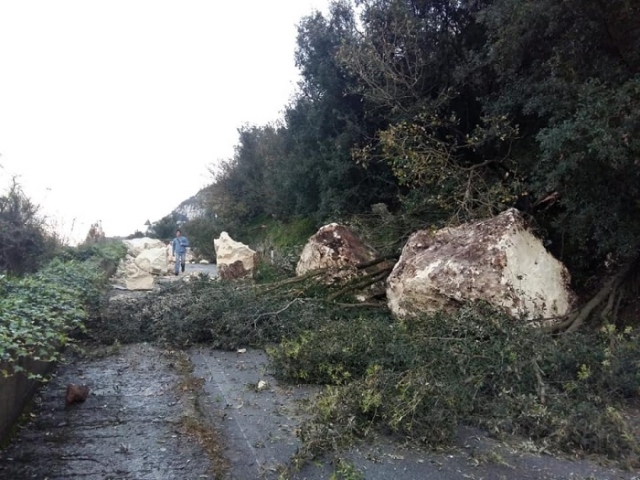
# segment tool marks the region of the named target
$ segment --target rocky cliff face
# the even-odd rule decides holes
[[[204,202],[206,195],[206,189],[201,190],[195,195],[183,201],[171,212],[170,216],[175,216],[176,220],[183,223],[205,215]]]
[[[168,239],[173,237],[176,228],[185,223],[206,215],[205,204],[208,194],[208,186],[191,197],[182,202],[171,212],[160,219],[146,224],[146,229],[147,235],[152,237]]]

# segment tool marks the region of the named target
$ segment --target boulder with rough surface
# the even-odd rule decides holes
[[[362,241],[347,227],[335,223],[331,223],[322,227],[309,239],[302,252],[296,268],[296,275],[302,275],[311,271],[323,269],[340,269],[368,262],[378,257],[377,252]]]
[[[133,262],[125,266],[125,273],[123,277],[124,285],[127,290],[150,290],[154,288],[155,284],[155,277],[150,273],[142,269]]]
[[[138,238],[122,240],[127,248],[128,254],[136,258],[142,251],[147,249],[165,247],[165,244],[161,240],[145,237],[141,237],[143,238]]]
[[[85,401],[88,397],[90,392],[89,388],[85,385],[69,384],[66,391],[65,400],[66,405],[70,405],[76,403],[81,403]]]
[[[302,252],[296,268],[296,274],[300,276],[310,272],[321,271],[323,282],[328,285],[347,287],[349,282],[360,281],[365,277],[369,278],[364,286],[355,289],[351,292],[357,301],[367,301],[380,296],[384,297],[385,289],[383,278],[393,265],[387,261],[376,261],[379,257],[378,252],[364,242],[352,231],[347,227],[336,223],[332,223],[322,227],[309,239]]]
[[[165,275],[172,271],[174,265],[170,260],[170,256],[166,246],[162,241],[145,237],[122,241],[127,248],[127,253],[124,259],[119,264],[115,277],[116,282],[122,285],[129,290],[150,290],[154,288],[155,284],[155,277],[161,275]]]
[[[173,269],[172,264],[166,248],[163,246],[161,247],[156,247],[142,250],[139,255],[135,257],[134,261],[137,266],[148,273],[156,275],[166,275]]]
[[[567,314],[572,308],[575,298],[570,288],[570,276],[565,266],[550,254],[539,239],[532,233],[525,220],[517,210],[511,209],[491,219],[435,231],[424,230],[414,233],[409,239],[403,250],[401,257],[388,278],[387,295],[389,307],[398,316],[452,309],[464,301],[484,300],[515,317],[523,315],[529,319],[551,319]]]
[[[247,278],[252,278],[254,274],[256,252],[243,243],[235,241],[229,236],[227,232],[222,232],[219,238],[214,240],[214,246],[216,253],[216,259],[219,277],[224,280]]]

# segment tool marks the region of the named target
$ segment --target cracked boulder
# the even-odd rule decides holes
[[[570,276],[565,266],[548,252],[539,238],[534,235],[519,211],[510,209],[490,219],[436,231],[424,230],[414,233],[409,239],[399,260],[388,279],[387,294],[389,308],[399,317],[443,310],[451,311],[464,302],[482,300],[494,305],[514,317],[524,317],[528,319],[554,319],[569,313],[576,298],[570,287]]]

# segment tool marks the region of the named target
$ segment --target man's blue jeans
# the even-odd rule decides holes
[[[179,253],[175,252],[175,272],[176,276],[178,274],[180,270],[180,266],[182,266],[182,270],[184,273],[184,269],[186,261],[186,250],[185,252]]]

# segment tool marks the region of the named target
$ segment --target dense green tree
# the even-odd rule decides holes
[[[636,162],[639,157],[640,99],[638,92],[640,65],[640,11],[637,3],[624,0],[606,2],[598,0],[494,0],[480,12],[479,19],[486,30],[487,42],[475,48],[476,78],[484,76],[483,104],[486,111],[494,115],[507,115],[519,124],[522,137],[514,147],[513,154],[533,196],[540,200],[552,194],[557,204],[537,213],[538,220],[545,225],[554,239],[556,253],[576,269],[585,273],[591,271],[608,255],[623,260],[636,254],[640,240],[640,171]]]
[[[220,223],[230,229],[234,229],[248,220],[263,215],[284,219],[300,215],[312,216],[318,222],[343,214],[366,210],[373,203],[383,201],[394,202],[397,197],[396,187],[387,164],[366,167],[353,161],[352,149],[374,135],[380,118],[365,118],[363,99],[354,89],[353,78],[341,64],[337,56],[342,40],[354,31],[352,11],[346,3],[336,3],[327,18],[318,12],[303,19],[299,27],[296,61],[303,75],[299,93],[286,109],[282,125],[246,126],[239,130],[239,141],[232,159],[223,165],[215,176],[214,186],[211,191],[210,209],[219,216]]]
[[[267,213],[272,213],[277,207],[278,201],[273,180],[273,172],[280,157],[280,130],[273,126],[267,125],[262,127],[246,125],[239,130],[239,142],[235,148],[235,152],[233,158],[221,165],[219,170],[215,173],[215,186],[209,189],[207,208],[209,214],[215,212],[225,226],[233,229],[255,217]]]
[[[0,195],[0,270],[15,274],[21,274],[33,272],[44,262],[49,259],[56,246],[55,240],[46,232],[44,219],[39,215],[38,208],[25,194],[18,183],[14,180],[9,189],[4,195]]]
[[[146,233],[150,238],[154,238],[167,241],[166,240],[174,239],[176,230],[180,225],[180,220],[176,214],[173,213],[164,217],[158,221],[151,224]]]
[[[365,100],[366,112],[382,113],[388,122],[365,147],[357,150],[356,158],[366,162],[382,159],[389,163],[405,196],[404,206],[429,217],[432,222],[457,221],[489,215],[517,202],[521,194],[529,197],[530,211],[553,240],[554,252],[585,276],[608,254],[623,259],[637,252],[639,234],[637,149],[638,57],[628,45],[639,45],[640,21],[637,5],[628,1],[503,0],[454,2],[446,0],[355,0],[354,8],[359,14],[360,32],[344,38],[338,56],[342,65],[355,79],[355,89]]]
[[[338,55],[342,63],[358,80],[358,90],[366,101],[367,112],[382,112],[386,119],[386,125],[378,130],[374,139],[356,152],[356,158],[366,163],[384,161],[389,164],[401,189],[405,212],[420,216],[426,221],[437,224],[489,215],[507,205],[521,189],[517,177],[504,175],[514,167],[506,152],[517,130],[506,117],[485,115],[474,87],[465,80],[464,71],[469,52],[468,45],[484,38],[472,10],[462,2],[444,0],[418,1],[396,0],[357,0],[356,5],[360,15],[361,33],[344,41]]]
[[[184,233],[189,240],[191,248],[198,257],[211,261],[215,261],[216,255],[213,240],[218,237],[222,231],[215,217],[209,214],[187,221],[182,227]]]
[[[386,202],[393,211],[429,224],[449,224],[492,215],[513,204],[525,210],[553,250],[570,268],[580,287],[588,287],[608,267],[633,262],[640,244],[640,142],[640,5],[628,0],[343,0],[334,2],[327,15],[316,12],[300,21],[296,61],[302,76],[298,95],[286,108],[282,125],[244,128],[234,157],[217,176],[211,193],[223,224],[240,223],[268,215],[285,219],[297,215],[311,216],[318,222],[368,210],[373,203]]]
[[[367,169],[353,161],[352,149],[373,137],[383,118],[377,115],[367,115],[362,95],[357,90],[357,80],[340,61],[338,53],[342,44],[357,33],[352,9],[347,2],[335,2],[326,17],[317,12],[303,19],[299,27],[296,61],[302,76],[298,98],[286,109],[285,116],[287,130],[286,183],[296,192],[294,213],[313,215],[319,220],[332,216],[366,210],[373,203],[381,201],[394,201],[396,192],[386,165],[375,165]]]

